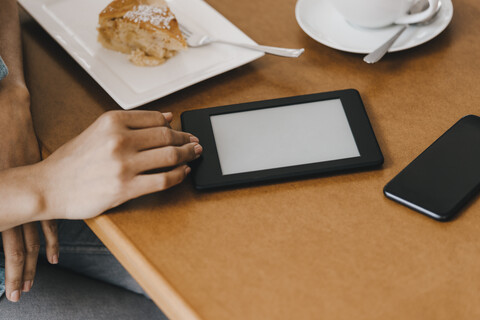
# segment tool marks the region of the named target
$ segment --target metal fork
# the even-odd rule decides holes
[[[230,42],[218,39],[213,38],[207,35],[202,34],[198,34],[191,32],[188,28],[181,24],[179,24],[180,30],[185,37],[187,41],[188,47],[200,47],[214,42],[219,43],[237,46],[250,49],[267,53],[279,56],[288,57],[298,57],[304,52],[304,48],[298,49],[291,49],[275,47],[267,46],[238,43]]]

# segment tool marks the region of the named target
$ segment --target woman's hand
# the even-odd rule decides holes
[[[20,298],[22,292],[28,292],[32,288],[36,272],[36,268],[40,244],[38,232],[36,223],[28,223],[2,232],[3,247],[5,258],[5,281],[6,297],[13,302],[17,302]],[[59,247],[56,221],[42,221],[41,224],[46,240],[46,253],[48,261],[52,264],[58,263],[59,251]]]
[[[80,135],[59,149],[37,166],[40,174],[37,178],[42,182],[43,198],[43,211],[49,219],[63,218],[68,219],[86,219],[91,218],[130,199],[146,194],[167,189],[183,181],[190,171],[189,167],[185,164],[199,157],[202,151],[198,139],[190,134],[173,130],[168,126],[172,118],[171,112],[164,114],[154,111],[112,111],[106,113]],[[146,172],[161,169],[161,172],[151,173]]]
[[[40,151],[33,128],[30,110],[30,102],[28,90],[23,83],[9,83],[4,80],[0,86],[0,131],[0,170],[37,163],[40,159]],[[18,301],[22,292],[28,292],[32,287],[35,274],[40,243],[36,223],[29,223],[2,232],[3,249],[5,254],[6,288],[6,297],[12,301]],[[42,228],[45,235],[47,259],[52,263],[58,263],[58,240],[55,221],[41,221]]]

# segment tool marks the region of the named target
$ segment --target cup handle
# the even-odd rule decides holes
[[[398,19],[393,23],[397,24],[412,24],[420,22],[427,20],[432,16],[435,14],[439,1],[440,0],[428,0],[429,4],[429,7],[425,10],[419,13],[413,14],[407,14],[404,16]]]

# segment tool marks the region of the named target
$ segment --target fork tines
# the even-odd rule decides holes
[[[188,28],[183,25],[179,23],[179,28],[182,33],[185,37],[189,37],[192,33],[191,32]]]

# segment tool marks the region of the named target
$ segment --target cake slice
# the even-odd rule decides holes
[[[98,41],[106,48],[122,52],[130,55],[130,61],[136,65],[145,66],[154,66],[162,64],[167,59],[173,56],[179,51],[187,48],[185,40],[179,29],[177,21],[175,17],[163,0],[114,0],[99,14]]]

